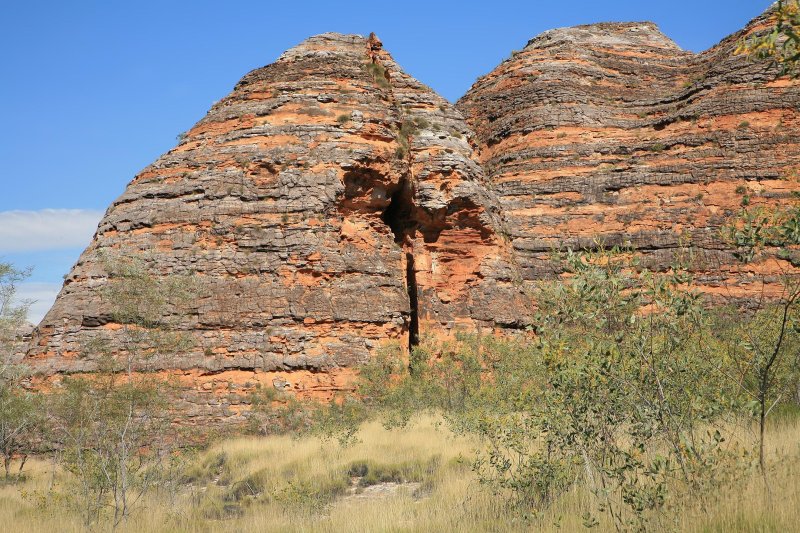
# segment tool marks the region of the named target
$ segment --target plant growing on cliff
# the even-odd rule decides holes
[[[160,276],[151,272],[143,261],[115,256],[105,256],[102,263],[108,273],[108,282],[102,290],[102,300],[104,307],[110,311],[109,320],[119,328],[113,335],[96,337],[85,346],[86,355],[97,354],[102,355],[114,353],[119,365],[118,370],[123,369],[129,374],[150,369],[159,358],[163,359],[190,348],[192,340],[175,327],[198,292],[190,276],[183,275]]]
[[[747,54],[755,58],[769,61],[780,68],[780,74],[797,77],[800,73],[800,0],[779,0],[778,4],[772,13],[771,18],[772,27],[768,33],[752,37],[741,41],[736,51],[737,54]]]
[[[391,86],[387,76],[386,69],[379,62],[369,62],[365,63],[365,69],[375,83],[382,88],[387,89]]]

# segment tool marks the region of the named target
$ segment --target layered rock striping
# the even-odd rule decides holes
[[[682,246],[694,249],[697,281],[711,294],[734,302],[753,297],[765,289],[758,280],[767,273],[767,294],[779,291],[778,277],[792,265],[772,258],[761,264],[741,266],[720,233],[745,204],[770,206],[786,203],[800,188],[795,177],[800,166],[800,83],[777,78],[776,69],[734,53],[739,40],[769,27],[767,14],[701,55],[683,51],[651,23],[610,23],[555,30],[543,34],[479,80],[457,104],[476,134],[475,142],[480,160],[500,199],[510,232],[515,254],[527,282],[558,272],[547,258],[553,248],[593,246],[598,240],[608,245],[632,246],[639,251],[645,266],[667,269]]]
[[[146,370],[176,377],[186,389],[187,412],[200,417],[226,418],[240,414],[246,393],[258,385],[278,386],[301,395],[327,398],[348,387],[354,368],[391,340],[410,348],[423,331],[460,327],[507,327],[522,324],[529,311],[509,245],[499,230],[499,201],[490,188],[467,140],[468,128],[455,107],[400,70],[377,38],[326,34],[311,38],[283,54],[275,63],[247,74],[172,150],[141,172],[106,213],[91,244],[70,273],[56,303],[39,326],[26,361],[45,376],[96,371],[99,359],[83,348],[95,338],[109,339],[112,351],[124,353],[123,328],[114,323],[113,305],[103,294],[109,280],[105,257],[137,257],[155,276],[187,275],[195,281],[196,298],[176,317],[163,316],[191,339],[190,348],[175,355],[153,357]]]
[[[593,246],[597,241],[634,246],[649,267],[667,269],[677,249],[689,244],[697,251],[696,274],[707,292],[743,299],[757,291],[756,274],[780,275],[781,260],[741,268],[719,231],[744,203],[774,205],[786,202],[799,188],[791,178],[800,165],[800,85],[777,77],[772,68],[732,54],[739,38],[767,27],[762,17],[702,55],[683,51],[650,23],[598,24],[545,32],[483,78],[454,106],[402,71],[376,38],[326,33],[306,40],[272,64],[249,73],[173,149],[141,172],[107,211],[92,242],[67,277],[59,297],[34,334],[24,361],[47,383],[66,373],[88,373],[98,369],[99,359],[83,348],[98,338],[108,339],[113,351],[124,353],[123,331],[104,292],[110,281],[105,257],[137,257],[155,277],[192,277],[197,291],[188,308],[161,316],[190,338],[189,349],[150,359],[146,371],[180,383],[180,409],[189,420],[206,423],[241,420],[253,389],[263,385],[323,399],[350,388],[357,367],[391,341],[409,349],[425,334],[477,328],[521,328],[530,324],[534,304],[524,287],[557,272],[548,255],[553,248]]]

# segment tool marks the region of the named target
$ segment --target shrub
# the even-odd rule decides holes
[[[259,388],[255,393],[250,395],[252,407],[248,420],[248,428],[250,433],[262,435],[284,434],[288,433],[299,434],[309,430],[313,424],[317,404],[307,401],[298,400],[293,395],[277,391],[274,387],[268,387]]]
[[[435,473],[439,467],[439,458],[435,457],[426,463],[420,462],[405,462],[396,464],[380,463],[369,461],[356,461],[347,468],[347,475],[352,478],[358,478],[358,486],[362,488],[382,483],[396,483],[419,482]]]
[[[31,269],[19,270],[8,263],[0,262],[0,450],[6,481],[10,480],[12,461],[19,457],[18,480],[26,463],[26,458],[38,448],[37,444],[41,439],[42,424],[44,420],[42,405],[39,397],[23,388],[22,383],[29,373],[26,369],[15,363],[13,357],[21,344],[20,332],[25,322],[30,302],[20,302],[17,298],[17,285],[30,275]]]
[[[327,475],[318,477],[308,480],[290,480],[286,486],[276,491],[271,495],[273,500],[282,505],[312,514],[317,514],[323,511],[338,497],[346,492],[349,487],[349,481],[345,476],[331,473]]]
[[[389,425],[405,424],[414,414],[430,409],[442,411],[454,432],[478,436],[486,445],[473,459],[474,469],[482,483],[523,511],[541,512],[577,483],[586,484],[598,496],[602,508],[620,528],[644,528],[663,519],[668,501],[681,502],[710,495],[740,465],[722,446],[724,434],[707,431],[708,425],[726,415],[738,400],[733,388],[723,386],[723,377],[702,339],[710,338],[709,322],[698,294],[691,290],[691,278],[678,261],[668,274],[654,274],[629,261],[630,251],[601,249],[591,252],[568,253],[557,258],[568,270],[569,278],[540,284],[536,297],[540,307],[535,340],[522,336],[503,339],[462,334],[450,341],[423,340],[405,365],[399,348],[383,353],[362,370],[359,392]],[[359,465],[359,472],[370,472],[370,466]]]
[[[60,466],[71,475],[68,491],[61,496],[80,513],[87,529],[107,520],[114,529],[126,520],[152,489],[176,491],[180,458],[173,452],[185,436],[173,429],[169,398],[173,394],[168,383],[152,378],[146,372],[153,357],[168,355],[188,347],[191,343],[172,327],[172,319],[180,314],[194,294],[193,283],[183,276],[158,277],[151,273],[140,260],[106,256],[102,261],[108,275],[107,282],[100,290],[104,308],[110,310],[113,321],[120,325],[113,336],[98,335],[83,344],[82,357],[91,355],[97,366],[91,377],[67,377],[50,397],[49,446],[54,450]]]
[[[383,88],[389,88],[390,84],[386,77],[386,71],[384,67],[379,63],[368,62],[365,65],[366,70],[373,80],[377,85]]]
[[[407,118],[402,121],[399,131],[400,136],[406,138],[412,137],[418,133],[420,129],[420,126],[417,120]]]
[[[176,446],[165,396],[156,384],[145,379],[131,378],[123,379],[112,371],[92,378],[65,379],[63,389],[53,399],[53,432],[61,466],[73,476],[73,485],[66,498],[81,515],[87,527],[106,519],[115,527],[127,519],[144,494],[157,485],[171,483],[166,474],[172,473],[169,463],[177,458],[170,453]]]

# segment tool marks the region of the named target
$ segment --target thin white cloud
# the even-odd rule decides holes
[[[62,284],[58,283],[34,282],[24,282],[17,285],[16,299],[20,302],[28,300],[32,302],[29,309],[28,316],[28,321],[34,324],[38,324],[53,304],[59,291],[60,291]]]
[[[78,209],[45,209],[36,211],[0,211],[0,253],[26,252],[57,249],[80,248],[88,245],[103,214],[102,211]]]

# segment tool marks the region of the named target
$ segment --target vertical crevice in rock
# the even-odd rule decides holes
[[[382,43],[372,32],[367,40],[367,69],[378,87],[385,91],[390,105],[396,113],[396,140],[398,144],[397,157],[405,162],[406,166],[397,188],[390,197],[390,201],[381,218],[390,228],[394,236],[394,241],[401,246],[405,254],[405,281],[409,299],[408,344],[409,352],[419,343],[419,301],[414,252],[414,234],[419,225],[417,218],[418,211],[414,203],[414,189],[411,169],[413,158],[411,147],[411,134],[406,124],[414,124],[406,116],[404,109],[398,103],[393,90],[391,73],[381,59]]]
[[[406,280],[410,306],[409,325],[409,335],[408,344],[409,352],[419,344],[419,319],[418,296],[418,290],[416,276],[415,261],[413,253],[409,251],[406,254]]]
[[[419,343],[419,317],[418,286],[416,276],[415,260],[413,250],[413,234],[417,228],[417,223],[414,218],[415,208],[413,201],[413,192],[410,182],[404,178],[400,182],[398,189],[391,195],[390,203],[382,215],[382,220],[391,230],[394,236],[394,241],[401,246],[405,252],[405,271],[410,310],[408,328],[409,335],[408,346],[410,350]]]

